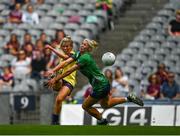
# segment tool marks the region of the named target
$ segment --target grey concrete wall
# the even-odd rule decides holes
[[[54,98],[55,98],[53,93],[45,93],[47,94],[42,94],[40,98],[40,124],[42,124],[47,125],[51,123],[51,115],[53,110]]]
[[[9,124],[10,122],[10,112],[11,114],[10,110],[9,95],[10,94],[0,94],[0,124]]]

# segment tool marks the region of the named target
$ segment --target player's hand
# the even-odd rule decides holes
[[[47,77],[54,74],[53,70],[49,70],[45,72],[47,73],[43,74]]]
[[[51,46],[47,44],[45,47],[45,49],[51,49],[52,47]]]
[[[56,82],[56,80],[57,79],[53,78],[51,79],[47,82],[48,88],[53,88],[53,86]]]

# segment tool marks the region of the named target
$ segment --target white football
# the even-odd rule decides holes
[[[116,57],[113,53],[109,52],[105,52],[107,53],[104,53],[102,57],[102,61],[105,66],[109,66],[113,65],[116,59]]]

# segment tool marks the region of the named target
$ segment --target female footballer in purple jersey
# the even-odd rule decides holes
[[[99,45],[93,40],[85,39],[80,46],[79,52],[77,52],[71,57],[64,61],[56,67],[56,71],[70,64],[74,61],[76,61],[76,63],[68,70],[66,72],[55,77],[48,82],[49,87],[52,87],[55,82],[65,77],[71,73],[76,70],[80,70],[81,73],[87,77],[93,89],[92,93],[85,99],[82,105],[82,108],[92,116],[96,118],[98,120],[98,124],[101,125],[105,125],[109,122],[105,119],[103,119],[102,115],[97,109],[92,106],[97,103],[99,103],[100,104],[102,108],[106,109],[116,105],[119,104],[127,102],[133,102],[141,106],[144,106],[143,101],[133,94],[130,94],[127,98],[125,97],[119,97],[113,98],[109,97],[110,87],[109,81],[107,79],[100,70],[97,66],[96,63],[93,58],[91,52]]]

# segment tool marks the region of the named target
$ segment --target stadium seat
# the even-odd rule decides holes
[[[56,31],[57,30],[47,29],[43,31],[45,32],[43,33],[46,33],[46,35],[52,38],[54,38]]]
[[[148,24],[147,24],[146,28],[148,29],[152,29],[157,31],[158,29],[162,29],[162,25],[161,24],[156,22],[157,23],[152,22]]]
[[[158,13],[157,12],[158,16],[163,16],[168,18],[169,17],[174,15],[174,12],[171,10],[164,9],[160,10]]]
[[[168,56],[170,52],[169,49],[165,48],[160,48],[160,49],[155,51],[155,54],[160,54],[164,56],[165,58],[167,54]]]
[[[73,15],[75,16],[70,16],[68,20],[68,23],[75,23],[80,25],[84,23],[85,22],[85,18],[78,15]]]
[[[60,0],[59,2],[62,4],[67,5],[67,6],[71,4],[69,3],[73,3],[73,0]]]
[[[28,86],[31,90],[32,92],[36,92],[39,91],[37,81],[33,79],[28,78],[24,80],[20,83],[24,85],[24,86]]]
[[[119,60],[116,59],[115,63],[113,65],[114,67],[118,67],[116,66],[120,67],[124,67],[126,63],[125,62],[118,59]]]
[[[164,41],[165,41],[165,36],[161,35],[155,35],[151,37],[151,41],[156,42],[160,42],[160,43]]]
[[[6,61],[2,61],[1,59],[0,64],[1,69],[3,67],[4,67],[8,66],[8,62]]]
[[[96,9],[95,8],[94,4],[88,3],[90,4],[86,4],[83,8],[83,10],[87,10],[91,12],[92,12]]]
[[[64,29],[65,34],[70,36],[74,35],[74,31],[69,29]]]
[[[72,10],[66,10],[61,14],[64,16],[68,17],[73,16],[77,14],[77,12]]]
[[[56,18],[61,15],[58,11],[54,10],[52,10],[50,11],[45,15],[55,18]]]
[[[7,17],[6,18],[9,16],[10,12],[10,10],[5,8],[5,10],[4,8],[1,12],[1,16],[3,17]]]
[[[67,24],[63,27],[67,30],[75,31],[78,30],[80,26],[78,24],[74,23],[65,23]]]
[[[139,50],[142,48],[144,48],[144,43],[143,42],[133,41],[135,42],[130,42],[128,46],[128,48]]]
[[[14,31],[13,29],[11,33],[14,34],[16,34],[19,38],[24,36],[25,33],[27,33],[23,30],[18,29],[14,29]]]
[[[40,23],[43,23],[41,22],[45,23],[46,22],[48,24],[54,22],[54,18],[49,16],[44,16],[40,19]]]
[[[47,22],[40,22],[40,23],[33,26],[33,29],[36,29],[42,31],[48,28],[49,23]]]
[[[2,4],[1,2],[0,7],[0,12],[4,11],[3,10],[8,8],[6,4]]]
[[[13,89],[14,88],[8,85],[2,85],[0,89],[1,89],[1,93],[8,93],[12,92]]]
[[[155,61],[156,62],[160,64],[164,59],[164,55],[160,54],[155,54],[151,56],[150,56],[149,60]]]
[[[45,3],[52,6],[56,4],[58,4],[58,0],[45,0]]]
[[[161,45],[162,48],[169,48],[167,49],[172,50],[176,48],[177,48],[178,45],[174,42],[166,41],[168,42],[163,42]]]
[[[58,23],[63,24],[65,25],[68,21],[68,18],[70,17],[64,16],[61,16],[57,17],[55,21]]]
[[[135,92],[134,88],[137,86],[139,86],[139,82],[137,80],[133,79],[129,79],[128,82],[129,86],[134,89],[132,91],[134,90]]]
[[[125,75],[129,77],[131,76],[129,75],[132,75],[135,71],[135,69],[131,67],[126,66],[122,68],[122,70],[124,74]]]
[[[132,56],[131,58],[131,55],[127,54],[120,54],[116,56],[116,59],[119,61],[127,62],[127,61],[131,60]]]
[[[58,3],[53,6],[53,10],[55,10],[57,12],[61,14],[68,8],[68,6],[60,3]]]
[[[38,9],[40,10],[36,10],[36,12],[40,18],[41,18],[46,15],[46,11],[42,10]]]
[[[141,31],[140,34],[140,35],[144,35],[151,36],[156,33],[156,31],[151,29],[145,29]]]
[[[157,23],[163,23],[167,22],[168,19],[165,17],[161,16],[157,16],[153,18],[152,21],[152,22]]]
[[[145,67],[148,67],[152,69],[152,70],[156,68],[158,64],[157,62],[150,60],[146,61],[143,63],[144,68]]]
[[[74,35],[70,38],[72,38],[73,42],[74,43],[79,47],[83,40],[84,39],[80,36]]]
[[[78,15],[85,18],[90,15],[92,14],[92,12],[87,10],[80,10],[78,13]]]
[[[165,60],[170,61],[171,61],[175,64],[179,62],[180,58],[180,56],[172,54],[168,56],[165,58]]]
[[[25,84],[16,84],[13,88],[13,92],[18,93],[19,92],[20,93],[31,92],[31,89]]]
[[[102,10],[95,10],[93,13],[93,15],[96,15],[98,17],[103,18],[104,22],[107,22],[108,19],[106,11]]]
[[[41,33],[41,31],[36,29],[29,29],[28,32],[30,34],[37,39],[37,37],[38,39]]]
[[[130,60],[132,61],[128,61],[126,64],[126,66],[131,67],[134,69],[136,69],[141,66],[141,61],[135,60]]]
[[[7,24],[4,24],[2,28],[10,31],[16,28],[18,26],[10,23],[5,23]]]
[[[179,43],[180,41],[180,37],[176,36],[168,36],[167,39],[167,41],[172,42],[174,42]]]
[[[132,74],[131,74],[129,78],[129,79],[138,81],[139,82],[143,79],[143,75],[141,73],[137,72],[136,72]]]
[[[3,54],[0,58],[0,60],[8,63],[9,65],[11,63],[14,58],[14,56],[10,54]]]
[[[58,23],[51,23],[50,25],[49,23],[48,29],[58,30],[59,29],[63,29],[64,28],[64,24]]]
[[[154,69],[149,68],[151,67],[146,67],[142,65],[143,66],[136,71],[140,70],[139,71],[139,72],[136,73],[139,73],[140,72],[142,76],[145,76],[147,79],[147,75],[148,76],[153,72],[155,71],[153,71]]]
[[[178,5],[173,3],[168,3],[164,5],[163,9],[169,10],[173,10],[171,11],[176,10],[178,9]]]
[[[154,51],[160,48],[160,43],[158,42],[153,42],[155,41],[151,42],[153,41],[149,42],[148,41],[145,45],[145,48],[149,48],[153,50]]]
[[[69,5],[68,10],[74,11],[77,12],[81,10],[82,9],[82,5],[74,3],[74,4]]]
[[[87,30],[91,32],[94,38],[98,35],[98,31],[97,26],[93,25],[95,24],[84,23],[80,26],[80,30],[81,29]]]
[[[147,42],[150,40],[150,37],[146,35],[139,35],[135,37],[134,40],[134,41]]]
[[[148,58],[146,55],[142,54],[137,54],[133,55],[133,58],[131,59],[143,62],[147,60]]]
[[[53,7],[49,4],[43,3],[45,4],[43,4],[37,8],[39,9],[37,10],[42,10],[46,11],[46,12],[51,10],[52,8]]]
[[[32,28],[33,27],[29,24],[25,23],[22,23],[18,25],[17,28],[20,29],[27,31],[28,30]]]
[[[167,60],[163,61],[163,62],[168,69],[171,69],[171,67],[175,67],[175,62],[174,62],[170,60]]]
[[[0,32],[0,37],[5,37],[11,33],[7,30],[1,29]]]
[[[147,56],[148,57],[152,56],[154,53],[153,49],[149,48],[143,48],[138,52],[141,54],[143,54]]]
[[[134,48],[130,49],[132,48],[126,48],[124,49],[123,49],[121,53],[123,54],[127,54],[131,56],[132,56],[137,53],[138,53],[138,50]]]
[[[90,38],[91,40],[92,36],[91,33],[89,31],[81,29],[77,30],[74,32],[74,35],[80,36],[84,38]]]

